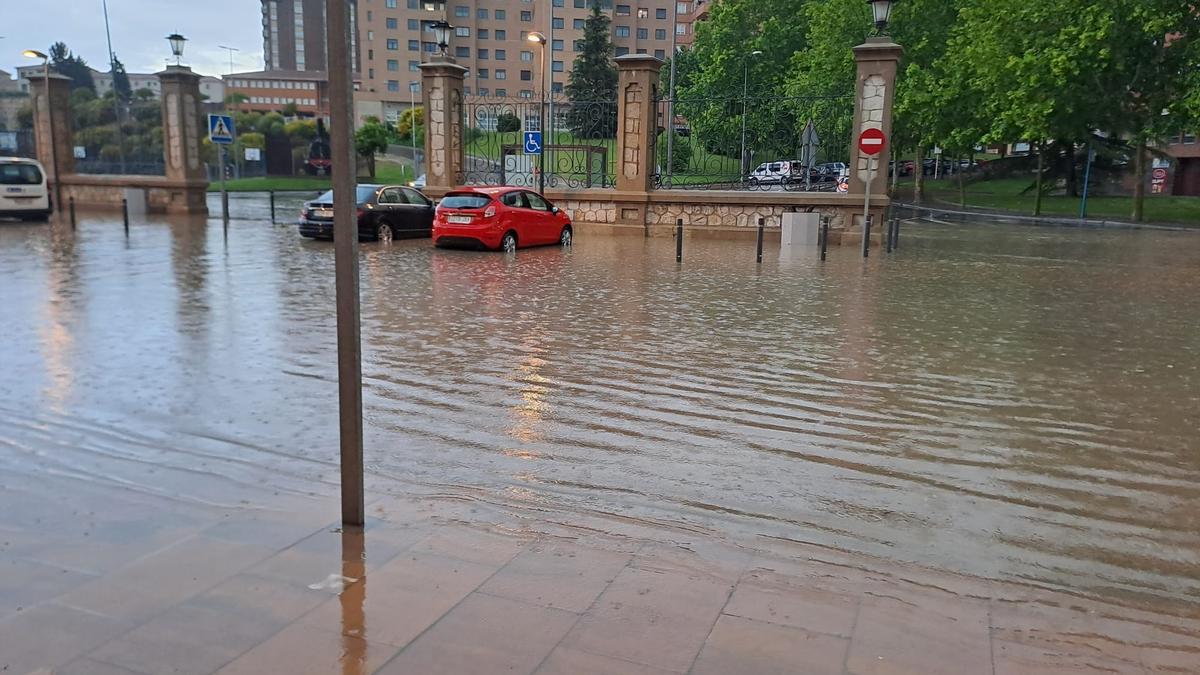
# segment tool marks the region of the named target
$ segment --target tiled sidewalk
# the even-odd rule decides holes
[[[176,673],[407,673],[834,674],[1187,673],[1200,671],[1200,621],[1128,610],[1037,590],[895,566],[811,546],[785,558],[757,555],[698,536],[653,537],[614,533],[587,518],[533,518],[458,500],[382,498],[373,503],[366,533],[321,525],[336,508],[328,499],[283,501],[284,510],[192,509],[136,512],[115,493],[104,510],[58,514],[49,500],[0,506],[32,509],[47,531],[0,517],[0,672],[114,675]],[[57,525],[79,523],[78,533]]]

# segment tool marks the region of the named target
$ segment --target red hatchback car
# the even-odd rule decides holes
[[[573,231],[569,216],[536,192],[516,187],[463,187],[447,193],[437,206],[432,231],[433,243],[439,247],[472,247],[511,252],[520,247],[553,244],[571,246]]]

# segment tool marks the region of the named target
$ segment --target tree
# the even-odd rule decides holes
[[[375,178],[375,154],[387,151],[389,135],[387,129],[376,117],[368,117],[365,123],[355,134],[355,147],[358,155],[367,159],[370,178]]]
[[[249,102],[250,97],[240,92],[234,92],[227,95],[224,101],[227,107],[232,107],[235,111],[240,110],[240,105]]]
[[[113,81],[113,90],[119,101],[126,103],[132,99],[132,88],[124,65],[114,53],[111,70]]]
[[[281,112],[285,118],[294,118],[298,116],[298,106],[295,102],[290,102],[285,104]]]
[[[55,71],[70,78],[71,82],[70,89],[86,88],[95,93],[95,86],[90,69],[84,59],[71,53],[66,44],[62,42],[55,42],[50,49],[50,61]]]
[[[581,53],[576,57],[565,91],[572,104],[567,114],[568,126],[576,136],[586,138],[615,138],[617,123],[617,70],[612,60],[614,49],[610,39],[610,18],[601,12],[599,0],[593,0],[590,13],[585,21]]]
[[[500,113],[497,119],[496,130],[501,133],[510,133],[520,131],[521,127],[521,122],[519,116],[509,111]]]

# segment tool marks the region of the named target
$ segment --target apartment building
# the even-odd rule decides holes
[[[360,119],[369,114],[392,121],[415,99],[419,103],[420,64],[440,51],[430,25],[443,18],[454,26],[447,53],[468,70],[464,86],[466,94],[505,98],[537,98],[545,81],[553,92],[563,92],[576,55],[580,52],[585,19],[590,14],[592,0],[448,0],[443,9],[426,0],[357,0],[362,83],[356,96]],[[692,3],[669,0],[601,0],[601,8],[612,20],[612,39],[616,54],[643,53],[667,59],[672,45],[672,29],[686,35],[685,21],[692,13]],[[530,31],[547,35],[546,76],[541,69],[541,46],[528,40]]]
[[[291,71],[298,72],[327,70],[325,0],[262,0],[261,12],[262,16],[264,60],[264,71]],[[358,70],[357,47],[357,11],[351,14],[351,55],[354,71]]]

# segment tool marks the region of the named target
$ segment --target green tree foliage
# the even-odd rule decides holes
[[[389,141],[388,129],[376,118],[370,116],[355,134],[355,146],[357,154],[367,159],[369,174],[373,179],[375,175],[375,163],[374,158],[376,153],[385,152]]]
[[[423,107],[417,107],[404,110],[400,115],[396,125],[396,132],[399,137],[407,137],[411,132],[414,121],[418,127],[423,126],[424,122]]]
[[[616,132],[617,120],[615,101],[617,96],[617,72],[613,59],[614,49],[610,39],[610,18],[601,12],[599,0],[593,0],[590,13],[585,21],[582,50],[575,59],[565,91],[572,104],[567,116],[568,126],[576,136],[592,138],[613,138]]]
[[[95,84],[89,68],[85,60],[71,52],[64,42],[55,42],[50,49],[50,62],[53,70],[72,79],[70,87],[73,90],[83,88],[90,90],[95,94]]]
[[[122,102],[127,102],[131,100],[133,93],[130,81],[124,65],[114,53],[112,66],[111,70],[113,79],[113,89],[118,99]]]
[[[692,158],[693,152],[690,138],[675,133],[671,155],[671,171],[676,174],[686,173]],[[659,134],[657,146],[658,154],[658,162],[660,167],[665,167],[667,160],[667,133]]]
[[[507,111],[502,113],[498,116],[496,130],[502,133],[510,133],[520,131],[521,127],[521,122],[517,115]]]

